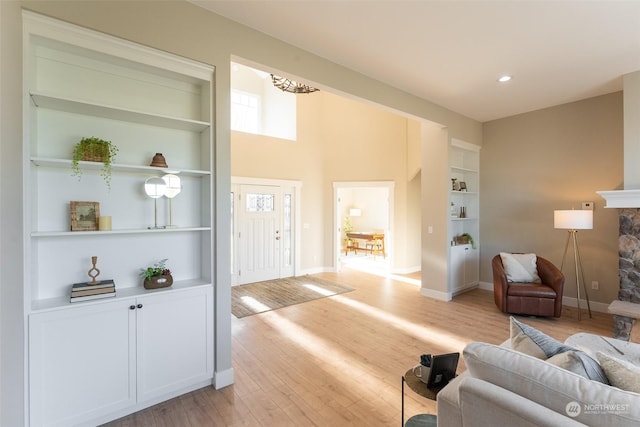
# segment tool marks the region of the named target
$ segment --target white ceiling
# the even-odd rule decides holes
[[[195,0],[198,5],[339,64],[482,122],[622,90],[622,75],[640,70],[640,1],[543,1],[512,1],[342,0],[237,0],[233,1]],[[495,80],[502,74],[513,74],[512,82],[500,84]]]

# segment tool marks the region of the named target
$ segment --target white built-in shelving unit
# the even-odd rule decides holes
[[[479,171],[480,146],[456,139],[452,139],[449,150],[449,167],[451,180],[455,179],[458,186],[463,182],[467,190],[454,189],[452,181],[447,182],[450,188],[449,207],[449,238],[451,245],[449,256],[449,295],[454,295],[477,286],[479,281]],[[475,244],[475,248],[470,244],[456,244],[456,237],[466,233],[471,235]],[[461,207],[465,209],[466,215],[461,217]]]
[[[25,278],[25,320],[28,332],[28,417],[31,426],[98,424],[212,383],[214,359],[213,284],[213,231],[212,86],[214,71],[213,67],[28,12],[24,12],[24,62]],[[145,179],[170,173],[180,176],[183,190],[172,202],[173,228],[150,229],[154,224],[155,203],[143,193]],[[119,150],[113,165],[110,189],[100,175],[101,163],[80,162],[81,178],[72,175],[71,158],[75,143],[90,135],[111,141]],[[92,256],[98,256],[99,279],[114,279],[117,297],[70,304],[71,284],[88,280]],[[101,214],[113,217],[111,231],[70,231],[70,201],[98,202]],[[176,282],[169,288],[150,290],[143,288],[139,270],[165,258]],[[169,221],[169,199],[157,199],[158,223],[166,225]],[[168,168],[149,166],[155,153],[164,153]]]

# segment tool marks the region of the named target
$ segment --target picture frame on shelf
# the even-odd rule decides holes
[[[70,227],[71,231],[97,231],[100,213],[99,206],[99,202],[81,201],[70,201]]]
[[[467,187],[466,182],[462,181],[461,180],[458,184],[458,190],[461,191],[467,191]]]

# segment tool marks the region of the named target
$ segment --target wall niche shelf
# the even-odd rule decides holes
[[[113,172],[124,172],[137,173],[143,175],[166,174],[174,174],[182,176],[205,176],[213,174],[210,170],[185,170],[170,168],[161,168],[152,166],[132,165],[114,163],[110,166]],[[60,168],[65,168],[71,171],[72,165],[72,160],[68,159],[61,159],[37,157],[32,157],[31,161],[34,166]],[[80,161],[78,164],[81,170],[99,171],[103,166],[101,162]]]
[[[170,233],[198,232],[203,231],[207,232],[211,231],[211,227],[174,227],[176,228],[128,229],[118,229],[106,231],[50,231],[32,232],[31,236],[35,238],[60,237],[66,237],[81,238],[91,236],[103,236],[123,234],[137,234]]]
[[[61,97],[39,92],[31,92],[30,95],[33,102],[36,107],[45,108],[67,112],[93,116],[98,117],[135,123],[190,131],[201,132],[209,127],[211,123],[162,115],[133,110],[129,110],[113,106],[74,99]]]

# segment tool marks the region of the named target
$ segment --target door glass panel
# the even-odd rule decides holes
[[[235,244],[235,232],[234,227],[235,223],[234,218],[234,197],[235,195],[233,191],[230,194],[231,220],[230,231],[231,229],[230,238],[231,236],[230,248],[231,250],[230,252],[231,270],[229,271],[234,272],[235,270],[234,264]]]
[[[246,212],[272,212],[274,207],[274,194],[262,194],[250,193],[246,195]]]
[[[282,266],[288,267],[292,265],[292,194],[284,194],[283,201],[283,229],[281,234],[282,248]]]

